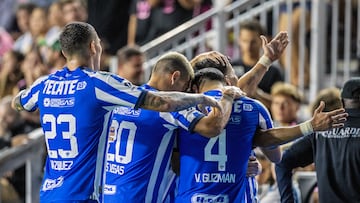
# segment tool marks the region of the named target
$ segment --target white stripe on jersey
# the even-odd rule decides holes
[[[177,127],[171,125],[165,124],[163,126],[169,129],[169,131],[165,133],[163,137],[159,148],[157,151],[157,153],[154,165],[152,172],[150,176],[149,183],[147,189],[145,200],[145,202],[152,202],[153,194],[158,174],[158,171],[160,171],[161,164],[168,145],[172,137],[173,132]],[[160,187],[158,193],[162,193],[161,188]],[[162,196],[158,196],[158,200],[160,199],[161,201]],[[164,180],[165,179],[161,180],[164,181]],[[163,184],[164,183],[160,184],[163,185]]]
[[[111,115],[111,111],[107,112],[104,116],[103,130],[100,137],[99,138],[98,150],[97,155],[96,168],[95,172],[94,187],[94,194],[97,200],[99,200],[100,191],[99,191],[102,186],[102,182],[106,181],[102,181],[103,173],[104,175],[103,171],[105,167],[106,159],[105,153],[107,149],[107,134],[109,119]]]
[[[32,97],[26,102],[27,103],[23,105],[24,109],[28,110],[28,111],[32,109],[38,101],[39,93],[41,91],[37,91],[36,93],[32,95]]]
[[[100,100],[114,104],[116,104],[131,107],[133,108],[134,106],[135,105],[131,103],[114,96],[105,92],[98,88],[95,88],[96,99]]]

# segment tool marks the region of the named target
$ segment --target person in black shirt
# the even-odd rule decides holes
[[[237,76],[240,77],[245,73],[249,71],[257,62],[261,56],[261,48],[262,42],[260,36],[262,35],[266,35],[265,29],[263,27],[257,20],[249,20],[251,21],[246,21],[240,24],[240,29],[238,39],[238,43],[240,50],[240,58],[232,62],[233,67]],[[283,76],[279,68],[273,65],[271,65],[258,85],[258,90],[254,89],[254,92],[248,93],[248,96],[253,97],[261,101],[266,107],[270,108],[271,99],[270,95],[271,88],[273,84],[279,81],[283,81]]]
[[[360,166],[360,77],[346,81],[341,92],[341,99],[344,107],[349,116],[346,121],[344,127],[321,132],[314,133],[300,139],[293,144],[288,150],[284,151],[282,159],[280,163],[276,165],[276,170],[277,180],[281,197],[281,202],[294,202],[294,198],[291,185],[292,169],[298,167],[305,166],[313,162],[315,163],[317,178],[318,193],[320,202],[360,202],[360,195],[359,191],[360,185],[360,177],[358,173]]]

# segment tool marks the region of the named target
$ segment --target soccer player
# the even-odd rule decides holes
[[[232,88],[224,91],[224,96],[221,101],[222,107],[226,115],[222,115],[215,111],[211,111],[207,117],[194,109],[195,108],[178,112],[159,112],[142,109],[135,110],[128,107],[119,107],[114,110],[112,115],[109,136],[109,148],[107,152],[106,174],[105,178],[104,195],[104,202],[162,202],[171,201],[171,196],[175,182],[175,175],[170,166],[170,161],[176,133],[179,128],[200,133],[204,136],[210,137],[219,134],[226,124],[231,112],[233,97],[241,95],[232,93],[239,88]],[[151,91],[186,91],[194,74],[191,66],[186,57],[173,51],[162,56],[155,65],[152,71],[151,77],[148,83],[139,88]]]
[[[234,101],[232,112],[228,123],[224,130],[217,136],[212,138],[208,138],[186,131],[180,129],[179,135],[180,163],[180,174],[178,195],[175,202],[245,202],[245,178],[247,166],[247,162],[253,145],[264,147],[271,147],[297,138],[301,136],[310,134],[315,130],[322,130],[332,127],[339,127],[343,125],[338,119],[347,114],[340,114],[334,119],[336,114],[344,111],[342,109],[328,113],[322,113],[323,102],[315,112],[312,119],[294,127],[288,128],[279,128],[260,130],[272,122],[270,115],[264,106],[257,101],[246,97],[243,97]],[[226,84],[226,80],[224,76],[218,69],[212,68],[206,68],[196,72],[192,87],[195,92],[203,92],[216,98],[222,98],[221,88]]]
[[[40,113],[40,121],[44,132],[48,155],[46,162],[42,186],[40,192],[40,201],[48,203],[59,202],[63,203],[76,202],[95,202],[98,198],[99,186],[101,165],[105,151],[106,132],[111,110],[117,106],[126,106],[161,111],[178,111],[199,104],[215,106],[221,112],[220,104],[212,98],[195,94],[190,94],[175,92],[156,92],[137,89],[129,82],[113,74],[95,71],[100,67],[100,56],[102,51],[99,38],[95,30],[89,23],[73,22],[65,26],[60,36],[60,42],[62,50],[67,62],[66,67],[50,75],[40,78],[32,84],[30,88],[20,92],[12,101],[13,109],[32,111],[39,109]]]

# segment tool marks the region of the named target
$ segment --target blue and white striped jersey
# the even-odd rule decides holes
[[[104,202],[120,202],[135,203],[144,202],[149,203],[166,202],[172,186],[175,187],[175,175],[170,166],[171,156],[175,138],[175,134],[179,128],[186,130],[192,130],[197,122],[204,116],[194,108],[178,112],[159,112],[141,109],[135,110],[131,108],[123,107],[118,107],[113,112],[109,134],[106,169],[104,192]],[[143,85],[142,88],[152,91],[157,91],[148,85]]]
[[[91,70],[80,67],[71,72],[67,67],[52,74],[39,79],[21,96],[21,103],[26,110],[32,111],[38,108],[40,111],[40,120],[44,133],[48,152],[42,186],[40,192],[40,198],[41,202],[50,202],[54,201],[63,202],[74,200],[85,200],[91,198],[97,198],[102,170],[106,144],[107,127],[111,111],[115,107],[120,105],[133,107],[137,108],[143,101],[147,92],[132,87],[131,83],[113,74],[102,72],[95,72]]]
[[[176,198],[177,203],[189,202],[194,203],[217,202],[225,203],[240,202],[245,202],[246,175],[247,165],[252,147],[252,142],[256,128],[262,128],[266,129],[273,125],[270,115],[265,107],[257,101],[249,98],[244,97],[234,101],[233,106],[232,113],[228,123],[222,133],[215,137],[210,139],[197,134],[191,134],[188,132],[181,130],[179,136],[180,160],[180,174],[178,194]],[[214,90],[204,93],[219,99],[222,95],[221,91]]]

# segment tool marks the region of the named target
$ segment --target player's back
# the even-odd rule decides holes
[[[118,104],[123,103],[129,105],[137,100],[129,97],[137,97],[141,92],[135,93],[132,95],[115,88],[104,82],[113,76],[94,72],[80,67],[73,71],[71,71],[65,68],[41,79],[37,80],[27,93],[22,98],[22,102],[25,109],[30,110],[40,109],[40,119],[45,135],[45,139],[48,151],[43,182],[40,192],[40,196],[41,202],[61,201],[72,200],[80,200],[89,199],[94,193],[94,188],[95,174],[101,174],[102,162],[105,146],[104,142],[106,134],[105,130],[110,114],[110,110],[114,103],[105,101],[112,96],[124,99],[122,101],[114,102]],[[109,94],[109,90],[114,91]]]
[[[131,108],[123,107],[117,107],[113,112],[109,135],[109,148],[107,154],[106,172],[104,194],[104,202],[162,202],[175,179],[175,175],[170,168],[170,161],[175,138],[174,134],[180,125],[186,129],[193,123],[197,121],[197,115],[188,117],[184,114],[176,112],[171,113],[165,112],[159,112],[141,109],[135,110]],[[147,85],[141,87],[149,90],[156,91],[156,90]]]
[[[246,171],[247,167],[247,163],[252,147],[252,141],[256,129],[262,125],[271,125],[271,121],[268,113],[260,103],[252,99],[246,98],[242,98],[234,101],[232,112],[228,123],[222,133],[215,137],[210,139],[197,134],[191,134],[184,131],[180,131],[179,139],[180,157],[180,175],[178,196],[175,202],[190,202],[194,203],[213,202],[243,202],[244,200]],[[221,97],[221,91],[210,91],[205,94],[217,97]]]

